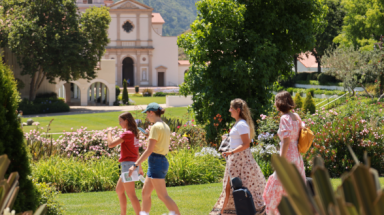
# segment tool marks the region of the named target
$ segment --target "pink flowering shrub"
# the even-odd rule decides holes
[[[113,157],[120,157],[120,145],[110,149],[107,144],[107,135],[108,131],[107,129],[99,131],[87,131],[87,127],[76,130],[77,131],[66,132],[57,139],[55,140],[48,135],[41,135],[42,132],[38,129],[32,130],[28,133],[25,133],[25,137],[27,141],[30,151],[35,161],[43,157],[48,157],[52,155],[61,155],[67,157],[78,157],[86,159],[93,158],[98,158],[102,156]],[[169,150],[171,151],[183,148],[189,148],[189,142],[188,138],[174,132],[170,135],[170,145]],[[148,143],[146,137],[139,131],[139,139],[136,140],[141,154],[147,147]],[[112,135],[112,139],[117,139],[124,130],[120,128],[116,127],[111,130]],[[150,125],[147,130],[149,133]]]
[[[384,119],[382,109],[384,105],[380,103],[375,103],[370,100],[354,97],[348,99],[344,106],[329,110],[322,109],[317,111],[313,114],[305,114],[297,109],[296,111],[304,122],[315,134],[313,145],[307,153],[303,156],[307,173],[311,171],[312,166],[311,161],[314,156],[320,156],[324,158],[325,165],[328,169],[331,177],[339,177],[343,172],[352,168],[354,162],[347,148],[347,144],[350,145],[360,161],[363,161],[365,150],[371,159],[371,166],[376,169],[382,174],[384,173]],[[260,138],[256,142],[264,144],[272,144],[278,147],[280,141],[276,134],[279,126],[280,118],[277,112],[272,112],[267,116],[258,121],[258,128],[257,132]]]

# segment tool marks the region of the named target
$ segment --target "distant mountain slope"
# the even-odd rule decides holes
[[[160,13],[165,21],[166,22],[163,26],[163,36],[177,36],[185,31],[190,28],[190,24],[196,19],[197,13],[195,3],[199,0],[137,0],[137,1],[149,6],[153,8],[155,12]],[[114,2],[118,2],[120,0],[114,0]]]

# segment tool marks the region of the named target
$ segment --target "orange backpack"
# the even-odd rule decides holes
[[[298,151],[301,153],[306,153],[312,145],[312,143],[314,139],[314,133],[308,128],[302,128],[300,132],[300,134],[298,144]]]

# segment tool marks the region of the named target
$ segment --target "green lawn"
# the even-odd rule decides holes
[[[51,129],[50,133],[56,133],[66,131],[70,131],[72,127],[74,130],[82,127],[87,127],[89,131],[94,130],[101,130],[109,127],[113,127],[118,126],[118,116],[123,112],[108,112],[104,113],[82,114],[66,115],[46,117],[33,117],[32,119],[36,122],[40,122],[40,127],[46,128],[50,120],[54,119],[51,125]],[[186,120],[187,114],[187,107],[178,107],[176,108],[167,108],[165,114],[166,117],[178,118]],[[134,117],[143,120],[146,115],[141,113],[141,109],[136,111],[132,111]],[[24,132],[29,132],[27,131],[37,128],[34,126],[24,126]],[[28,115],[27,117],[23,118],[23,122],[25,122],[29,119]]]
[[[172,187],[167,189],[169,194],[176,202],[180,210],[181,214],[205,215],[209,213],[220,195],[222,188],[222,183],[214,183],[216,184],[194,185],[190,186]],[[108,192],[98,192],[69,194],[60,194],[58,200],[63,203],[66,209],[66,214],[72,215],[79,214],[119,214],[120,211],[118,198],[116,193],[112,191]],[[152,197],[152,207],[151,214],[157,215],[166,213],[167,211],[165,206],[157,197],[156,192],[153,192]],[[334,188],[334,189],[341,184],[341,179],[332,179],[331,182]],[[127,210],[127,214],[133,214],[133,210],[128,200]],[[139,199],[141,199],[141,190],[137,190],[136,192]],[[381,184],[384,185],[384,178],[380,178]]]
[[[197,185],[177,187],[172,187],[167,189],[169,194],[177,204],[180,210],[181,214],[200,215],[205,215],[209,213],[220,194],[222,186],[221,184],[207,184],[205,185]],[[97,192],[73,194],[61,194],[58,199],[63,203],[66,209],[66,214],[70,215],[87,214],[95,214],[102,215],[119,214],[120,210],[118,198],[116,193],[112,191],[108,192]],[[152,194],[152,208],[150,214],[159,215],[167,213],[167,209],[163,203],[158,198],[155,191]],[[128,199],[127,214],[134,214]],[[141,200],[141,190],[137,190],[136,192],[139,199]]]
[[[155,102],[159,104],[165,104],[166,102],[166,97],[136,97],[130,96],[130,99],[133,100],[135,105],[146,105],[150,103]]]

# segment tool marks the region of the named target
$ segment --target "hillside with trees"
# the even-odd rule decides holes
[[[160,13],[165,21],[165,23],[163,26],[163,36],[177,36],[185,31],[190,28],[190,24],[196,19],[197,13],[195,3],[199,0],[137,0],[137,1],[149,6],[153,8],[155,13]],[[118,2],[120,0],[114,0],[114,2]]]

